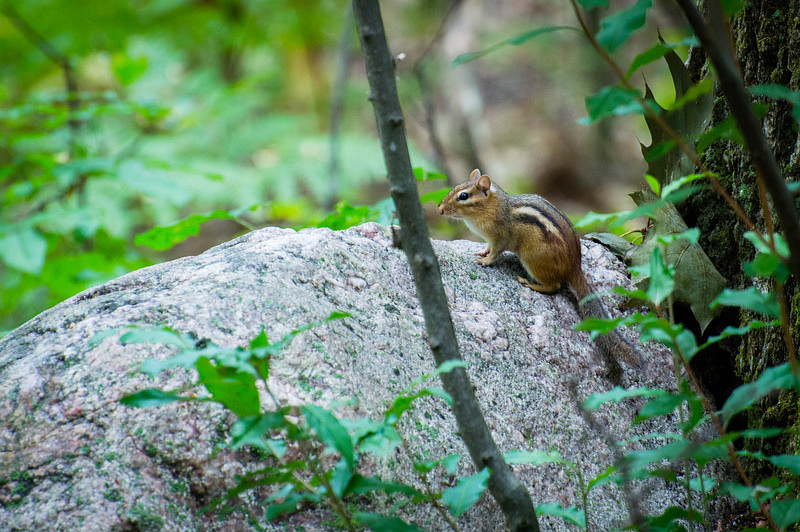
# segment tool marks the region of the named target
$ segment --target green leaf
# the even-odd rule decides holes
[[[690,520],[699,523],[703,523],[703,516],[697,511],[693,509],[690,511],[684,508],[674,506],[670,506],[663,511],[659,516],[655,516],[648,519],[648,529],[657,530],[685,530],[685,528],[676,528],[676,521],[683,520]]]
[[[355,467],[354,449],[353,443],[347,431],[338,420],[334,417],[332,413],[316,405],[305,405],[300,408],[305,418],[311,428],[314,429],[318,437],[322,442],[338,451],[352,471]]]
[[[583,403],[583,407],[588,410],[597,410],[599,407],[608,402],[618,402],[633,397],[653,397],[658,396],[666,392],[659,389],[641,387],[637,388],[627,389],[618,386],[606,392],[596,393],[589,396]]]
[[[645,22],[647,10],[652,6],[652,0],[638,0],[634,5],[613,14],[602,19],[600,25],[600,30],[596,36],[597,41],[611,54],[615,51],[630,38],[630,36],[643,26]]]
[[[679,394],[667,393],[659,395],[653,398],[641,407],[638,414],[630,424],[634,425],[653,418],[670,414],[678,407],[686,401],[699,401],[696,395],[687,393]]]
[[[423,194],[420,198],[420,202],[424,204],[425,203],[430,201],[438,205],[442,201],[449,191],[449,188],[439,188],[441,189]]]
[[[134,241],[135,245],[145,246],[158,251],[166,250],[183,241],[190,237],[198,234],[201,225],[213,219],[236,219],[229,213],[222,210],[217,210],[212,212],[204,214],[197,214],[191,215],[171,225],[155,227],[145,232],[135,236]]]
[[[734,15],[739,11],[744,8],[745,3],[744,0],[721,0],[722,9],[725,16],[730,17]]]
[[[656,448],[637,451],[633,451],[624,456],[624,460],[629,464],[630,470],[635,471],[643,470],[652,463],[657,463],[663,460],[673,461],[684,458],[690,455],[695,444],[687,440],[678,440]]]
[[[727,426],[733,416],[749,407],[774,390],[793,389],[800,391],[800,381],[792,372],[789,363],[785,363],[765,370],[760,377],[753,382],[742,385],[735,389],[727,399],[720,412]]]
[[[369,477],[365,477],[356,473],[353,477],[343,495],[354,494],[363,494],[376,491],[382,491],[387,494],[398,493],[411,497],[421,497],[425,494],[411,486],[397,482],[386,482],[375,476]]]
[[[565,508],[556,503],[544,503],[536,506],[535,511],[537,515],[550,515],[562,518],[565,522],[576,525],[585,531],[586,528],[586,519],[585,512],[576,508],[575,506]]]
[[[272,451],[274,446],[267,443],[263,436],[269,430],[274,430],[281,429],[287,423],[284,416],[290,409],[284,408],[278,411],[244,417],[237,420],[231,428],[231,448],[238,449],[246,445]]]
[[[47,251],[47,241],[39,232],[32,228],[26,228],[19,231],[7,233],[0,238],[0,258],[8,267],[33,275],[39,275],[44,265]]]
[[[622,322],[623,318],[619,316],[619,318],[610,319],[592,318],[587,318],[572,326],[574,330],[590,332],[592,339],[601,334],[608,334]]]
[[[800,520],[800,499],[792,499],[788,500],[772,501],[770,505],[770,514],[781,529],[795,523]]]
[[[634,59],[629,68],[626,74],[626,79],[629,79],[638,69],[663,57],[670,51],[682,46],[694,46],[698,44],[697,37],[690,37],[679,42],[673,43],[662,42],[657,44],[644,52],[639,53]]]
[[[508,45],[520,45],[542,35],[556,31],[563,30],[568,30],[581,31],[576,28],[569,26],[548,26],[523,32],[515,36],[493,45],[481,51],[464,53],[458,56],[452,63],[453,67],[475,60]]]
[[[398,517],[390,517],[375,513],[355,512],[353,516],[355,520],[374,532],[423,532],[423,530],[418,528],[412,524],[407,523]]]
[[[415,179],[419,181],[440,180],[446,180],[447,178],[446,174],[435,172],[431,172],[426,170],[422,167],[413,167],[413,172]]]
[[[490,476],[490,472],[488,468],[483,468],[481,471],[473,475],[459,479],[456,486],[445,489],[442,493],[442,501],[454,517],[458,517],[468,510],[480,497],[487,486],[488,480]]]
[[[742,290],[724,289],[720,295],[711,303],[712,308],[720,305],[741,307],[776,318],[780,318],[780,313],[779,306],[774,293],[762,293],[755,286]]]
[[[795,475],[800,475],[800,455],[776,455],[768,456],[759,451],[753,452],[743,450],[736,453],[743,456],[747,456],[767,461],[778,467],[784,468]]]
[[[775,320],[768,322],[752,321],[743,327],[738,327],[728,326],[718,335],[712,336],[698,349],[703,349],[717,342],[729,337],[736,336],[740,336],[745,334],[751,330],[760,328],[780,325],[780,320]]]
[[[656,196],[660,196],[661,185],[657,179],[653,176],[649,174],[644,174],[644,178],[651,189]]]
[[[547,452],[539,450],[526,451],[518,450],[512,450],[504,454],[504,460],[511,465],[525,464],[540,465],[552,463],[559,463],[563,462],[563,458],[558,451]]]
[[[220,403],[241,418],[259,414],[260,410],[259,394],[255,384],[255,378],[251,374],[226,367],[212,364],[207,357],[201,356],[194,365],[199,375],[199,382],[204,385],[215,401]]]
[[[387,422],[393,425],[400,419],[403,413],[410,409],[415,400],[432,394],[429,389],[422,389],[414,394],[408,395],[401,395],[395,398],[390,408],[386,410],[385,418]]]
[[[626,115],[632,113],[643,113],[644,110],[639,100],[641,96],[638,90],[632,89],[628,89],[618,86],[606,86],[593,95],[587,97],[585,101],[587,111],[589,116],[578,121],[583,124],[589,124],[605,117]]]
[[[608,6],[609,0],[578,0],[578,3],[583,7],[587,9],[593,9],[591,8],[601,7],[605,8]]]
[[[120,342],[124,345],[143,343],[151,343],[169,345],[185,348],[190,348],[192,344],[189,338],[168,327],[143,327],[133,326],[124,334],[120,338]]]
[[[613,466],[609,466],[606,470],[595,477],[588,482],[586,490],[589,491],[595,487],[599,487],[609,483],[618,481],[619,477],[613,474],[617,469]]]
[[[774,84],[766,84],[764,85],[749,86],[748,90],[754,95],[765,96],[775,99],[783,99],[790,103],[793,107],[793,118],[800,123],[800,91],[790,89],[784,85]]]
[[[444,467],[450,474],[455,474],[457,470],[458,465],[461,458],[461,454],[452,454],[443,458],[427,461],[419,461],[414,463],[414,469],[419,472],[427,473],[433,470],[440,465]]]
[[[181,396],[174,392],[167,392],[157,389],[149,388],[135,393],[124,396],[120,399],[120,403],[130,406],[142,408],[146,408],[155,406],[159,406],[177,401],[187,401],[192,399]]]
[[[674,267],[664,264],[661,249],[657,247],[652,250],[650,261],[650,272],[649,270],[650,281],[647,290],[648,299],[658,306],[671,294],[675,286],[674,275]]]

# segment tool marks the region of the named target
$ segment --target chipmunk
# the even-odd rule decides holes
[[[517,254],[525,270],[536,282],[518,276],[519,282],[530,289],[544,293],[557,291],[565,281],[575,290],[579,301],[594,293],[582,272],[580,239],[572,223],[558,208],[540,196],[532,194],[512,195],[505,192],[485,174],[476,169],[471,173],[468,181],[453,188],[439,204],[440,214],[453,218],[462,219],[470,230],[487,241],[487,249],[477,254],[476,264],[489,267],[506,249]],[[615,382],[619,381],[621,370],[616,356],[640,368],[642,362],[637,352],[615,331],[607,335],[599,335],[595,340],[604,355],[609,378]],[[577,310],[583,318],[592,317],[607,319],[611,316],[597,297],[586,300]]]

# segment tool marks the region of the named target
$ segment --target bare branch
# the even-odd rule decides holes
[[[353,6],[365,60],[367,75],[391,192],[402,227],[401,244],[408,257],[426,324],[428,340],[437,365],[448,361],[461,359],[441,277],[437,258],[434,254],[411,166],[406,138],[405,125],[397,94],[393,61],[387,45],[378,0],[353,0]],[[472,385],[463,367],[459,367],[441,375],[444,388],[453,397],[453,411],[462,437],[478,470],[490,467],[489,489],[507,517],[511,531],[538,531],[539,527],[531,500],[526,488],[512,473],[492,438],[475,396]]]

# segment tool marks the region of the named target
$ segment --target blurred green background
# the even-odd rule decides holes
[[[391,220],[391,209],[359,45],[347,0],[92,0],[77,3],[64,0],[27,0],[0,5],[0,331],[11,329],[45,309],[90,286],[153,263],[199,252],[251,229],[268,225],[344,227],[367,219]],[[626,194],[635,188],[644,171],[638,141],[648,142],[646,130],[635,116],[589,126],[580,125],[585,97],[612,80],[579,31],[554,31],[518,46],[504,46],[474,61],[453,65],[458,55],[481,50],[536,27],[577,24],[567,1],[532,2],[383,2],[383,12],[392,53],[404,54],[396,69],[414,164],[435,179],[419,183],[425,193],[463,181],[474,166],[490,174],[511,192],[540,192],[571,215],[630,207]],[[680,37],[678,17],[658,1],[648,23],[669,38]],[[669,105],[671,85],[662,65],[653,64],[644,73],[662,105]],[[427,206],[435,236],[452,238],[460,228],[437,217],[434,196]],[[656,41],[652,30],[619,52],[621,64]]]

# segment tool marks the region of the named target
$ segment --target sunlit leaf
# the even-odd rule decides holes
[[[459,479],[456,486],[445,489],[442,493],[442,502],[447,506],[449,511],[454,517],[458,517],[468,510],[480,497],[487,486],[490,473],[489,468],[485,468],[473,475]]]
[[[606,86],[593,95],[587,97],[585,101],[588,117],[580,120],[581,123],[588,124],[606,117],[624,115],[632,113],[643,113],[644,110],[639,100],[642,96],[637,90],[624,88],[619,86]]]
[[[191,215],[171,225],[155,227],[143,233],[136,235],[134,239],[134,244],[145,246],[159,251],[168,249],[190,237],[198,234],[201,226],[208,221],[216,219],[234,219],[234,216],[223,210],[218,210],[210,213]]]
[[[199,382],[204,385],[215,401],[220,403],[240,417],[256,416],[260,411],[260,399],[253,375],[242,371],[236,371],[229,368],[213,365],[207,357],[200,357],[194,365],[199,375]]]
[[[696,37],[690,37],[679,42],[673,43],[662,42],[657,44],[645,51],[638,54],[634,59],[626,73],[626,78],[630,78],[638,69],[663,57],[670,51],[683,46],[695,46],[698,42]]]

